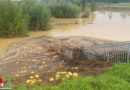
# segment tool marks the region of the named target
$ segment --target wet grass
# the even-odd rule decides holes
[[[49,85],[42,83],[44,84],[38,85],[28,86],[24,84],[21,85],[13,88],[12,90],[130,90],[130,64],[117,64],[112,67],[105,73],[101,75],[96,77],[92,76],[86,77],[73,78],[68,80],[67,79],[65,80],[61,83],[57,85]]]
[[[11,82],[11,80],[15,78],[15,76],[11,75],[13,76],[10,76],[2,77],[3,81],[6,81]]]

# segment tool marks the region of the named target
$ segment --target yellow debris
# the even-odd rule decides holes
[[[31,68],[31,66],[28,66],[28,68]]]
[[[35,75],[35,78],[39,78],[39,75]]]
[[[42,48],[40,47],[37,48],[40,50],[42,50]]]
[[[56,77],[55,80],[58,80],[58,77]]]
[[[40,79],[38,79],[37,82],[39,82],[39,83],[43,81]]]
[[[37,82],[35,80],[31,80],[31,84],[35,84]]]
[[[78,77],[78,74],[77,73],[73,73],[73,77]]]
[[[25,53],[24,56],[27,56]]]
[[[54,78],[50,78],[49,81],[50,82],[54,82]]]
[[[26,80],[26,84],[30,84],[31,80]]]
[[[45,64],[44,60],[42,63],[43,64]]]
[[[60,74],[60,72],[58,72],[55,74]]]
[[[19,62],[16,62],[16,64],[19,64]]]
[[[19,77],[19,74],[16,74],[16,77]]]
[[[65,80],[65,78],[62,78],[62,80]]]
[[[57,78],[61,76],[60,75],[56,75]]]
[[[36,81],[38,80],[34,79],[32,80]]]
[[[32,71],[31,74],[32,74],[36,73]]]
[[[66,74],[68,72],[63,71],[65,72],[61,72],[61,74]]]
[[[32,61],[30,59],[26,59],[26,61]]]
[[[30,79],[33,79],[35,77],[31,76],[30,75]]]
[[[26,71],[28,70],[23,70],[24,73],[28,72]]]
[[[75,67],[75,70],[78,70],[78,67]]]
[[[68,72],[68,75],[72,76],[73,74],[70,72]]]
[[[24,71],[20,71],[21,74],[25,72]]]

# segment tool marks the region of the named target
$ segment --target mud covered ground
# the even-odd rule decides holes
[[[99,45],[101,44],[112,43],[113,41],[98,39],[86,37],[72,36],[74,37],[47,37],[43,36],[41,37],[35,38],[23,41],[9,45],[9,46],[0,56],[0,77],[4,76],[13,75],[19,74],[20,76],[19,78],[15,78],[18,80],[13,79],[15,84],[19,83],[19,81],[24,80],[28,78],[30,74],[30,72],[34,71],[36,73],[34,74],[39,74],[41,79],[46,80],[46,81],[51,77],[57,72],[63,71],[67,71],[76,72],[83,76],[89,75],[93,75],[95,76],[104,73],[108,68],[114,64],[115,63],[110,62],[106,62],[94,60],[85,60],[85,58],[82,58],[82,55],[78,56],[86,46]],[[71,51],[71,58],[67,58],[70,53],[68,53],[68,55],[65,54],[68,50]],[[20,72],[24,70],[26,70],[26,73],[22,73]],[[73,69],[76,67],[78,67],[78,69]],[[16,63],[17,61],[17,65]]]
[[[64,72],[64,71],[68,72],[77,73],[81,76],[96,76],[102,74],[108,70],[113,64],[114,66],[114,63],[110,62],[99,61],[95,60],[81,61],[77,61],[77,60],[73,62],[70,63],[72,64],[65,64],[64,67],[57,69],[54,70],[49,72],[39,71],[39,75],[41,76],[40,79],[42,79],[44,83],[52,84],[48,82],[50,81],[49,80],[50,78],[55,76],[57,72]],[[13,79],[12,81],[14,85],[18,85],[22,82],[20,81],[24,81],[24,82],[29,78],[30,74],[26,74],[26,75]],[[54,85],[60,83],[60,81],[55,81],[55,83],[51,83]],[[78,70],[77,68],[78,66]]]

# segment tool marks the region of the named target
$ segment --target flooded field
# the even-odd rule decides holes
[[[46,36],[58,37],[61,36],[86,36],[99,38],[104,39],[106,39],[118,41],[129,41],[130,39],[130,11],[95,11],[91,16],[90,18],[80,19],[82,18],[74,19],[54,19],[53,26],[53,28],[51,30],[47,31],[38,31],[34,32],[34,31],[29,32],[29,37],[19,38],[0,38],[0,52],[2,52],[9,44],[14,43],[19,41],[36,37],[45,35]]]

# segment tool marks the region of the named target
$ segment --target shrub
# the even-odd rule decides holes
[[[81,0],[81,5],[82,11],[85,11],[86,5],[86,0]]]
[[[90,16],[90,12],[88,11],[86,11],[82,16],[82,18],[88,18]]]
[[[20,36],[24,36],[28,35],[28,29],[27,31],[28,25],[28,21],[27,16],[25,13],[23,16],[22,12],[23,12],[21,7],[19,7],[17,3],[10,0],[0,0],[0,37],[9,37]]]
[[[91,9],[92,12],[96,10],[96,3],[92,2],[91,3],[90,5]]]
[[[57,3],[53,4],[55,3],[52,4],[52,3],[47,6],[51,9],[50,10],[52,15],[57,18],[75,18],[79,16],[80,12],[80,8],[77,6],[71,3],[63,2],[59,2],[61,3]]]
[[[24,0],[24,2],[22,3],[24,3],[23,7],[24,9],[24,13],[28,13],[29,17],[29,29],[32,30],[45,30],[49,28],[50,27],[51,15],[48,9],[45,4],[41,2],[37,2],[36,0],[32,0],[28,1],[29,0]]]

